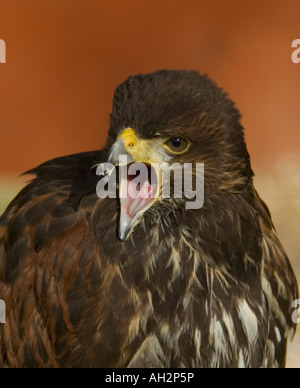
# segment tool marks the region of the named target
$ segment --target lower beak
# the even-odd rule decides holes
[[[159,175],[153,166],[144,163],[134,162],[133,158],[125,149],[122,139],[118,139],[111,149],[108,158],[108,162],[120,167],[119,168],[119,188],[120,210],[118,234],[119,239],[123,242],[127,240],[129,236],[135,227],[140,221],[142,216],[154,203],[158,195],[158,179]]]

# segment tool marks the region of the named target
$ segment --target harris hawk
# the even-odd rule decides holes
[[[36,176],[12,202],[0,219],[0,297],[6,303],[6,324],[0,324],[0,367],[281,367],[285,365],[287,340],[295,333],[295,325],[292,321],[292,302],[298,295],[296,279],[285,252],[276,235],[268,209],[253,187],[253,174],[238,110],[228,96],[209,78],[192,71],[172,71],[162,70],[151,74],[132,76],[115,90],[107,143],[104,150],[73,155],[52,160],[28,172]],[[134,201],[130,198],[100,198],[95,191],[100,177],[96,174],[97,166],[108,161],[115,164],[117,194],[120,190],[123,171],[134,161],[151,167],[153,163],[205,163],[204,203],[200,209],[186,209],[184,198],[162,198],[158,175],[156,183],[158,189],[155,198]],[[128,165],[121,166],[118,160],[125,155],[129,157]],[[149,178],[147,189],[149,193],[155,188]]]

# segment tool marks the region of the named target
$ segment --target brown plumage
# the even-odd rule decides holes
[[[50,161],[31,171],[36,177],[14,200],[0,219],[0,298],[6,302],[6,324],[0,324],[0,367],[276,367],[283,367],[285,363],[287,338],[296,330],[292,320],[292,301],[297,298],[297,284],[285,252],[277,238],[268,209],[253,187],[253,176],[238,111],[226,95],[208,78],[195,72],[177,71],[159,71],[152,74],[131,77],[116,89],[107,144],[104,150],[70,156]],[[205,163],[205,200],[202,209],[186,210],[183,199],[158,199],[125,228],[122,224],[125,208],[118,199],[99,199],[95,192],[97,183],[96,166],[125,152],[135,161],[143,163],[169,161],[181,163]],[[178,154],[171,150],[186,141],[189,148]],[[167,141],[171,141],[171,148],[166,147]]]

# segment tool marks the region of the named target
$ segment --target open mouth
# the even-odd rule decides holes
[[[119,193],[121,209],[120,220],[120,238],[124,241],[134,226],[140,215],[141,215],[150,208],[157,198],[158,192],[158,175],[154,167],[146,163],[131,163],[119,166]]]

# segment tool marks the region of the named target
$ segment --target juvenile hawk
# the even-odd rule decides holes
[[[297,298],[297,283],[288,259],[276,235],[269,212],[253,186],[253,175],[238,111],[228,96],[207,77],[191,71],[163,71],[151,74],[132,76],[115,90],[107,144],[103,150],[64,157],[50,161],[31,171],[36,177],[14,200],[0,219],[0,298],[6,302],[6,324],[0,324],[0,366],[5,367],[284,367],[287,341],[296,330],[292,320],[292,301]],[[99,198],[95,191],[100,178],[96,174],[96,166],[107,161],[116,164],[118,189],[125,166],[117,166],[120,155],[127,155],[130,161],[145,164],[151,171],[153,163],[205,163],[204,205],[198,209],[186,209],[184,198],[162,198],[158,180],[145,182],[149,198],[143,199],[123,198]],[[159,192],[155,199],[150,198],[153,190]]]

